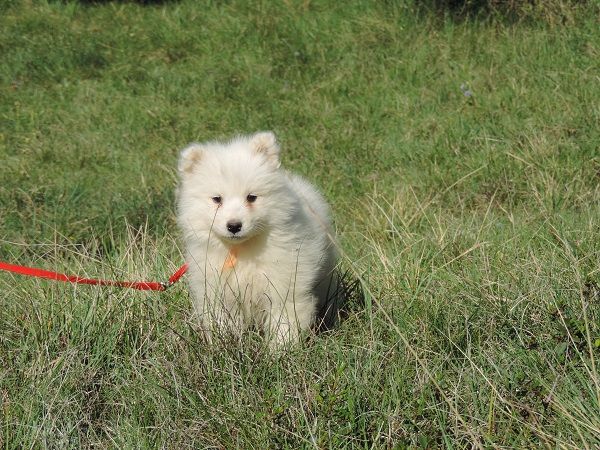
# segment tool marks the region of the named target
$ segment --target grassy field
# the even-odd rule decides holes
[[[5,448],[433,448],[513,447],[596,448],[600,446],[600,33],[597,6],[564,7],[511,22],[500,18],[454,20],[443,8],[433,11],[409,3],[352,1],[97,3],[3,0],[0,9],[0,260],[91,276],[124,279],[164,279],[183,262],[174,215],[177,153],[186,143],[272,128],[284,147],[284,164],[307,177],[323,190],[333,207],[345,269],[362,284],[365,299],[348,303],[347,316],[335,331],[314,336],[285,355],[271,355],[252,334],[242,344],[204,344],[189,316],[190,304],[185,282],[162,294],[54,283],[0,273],[0,447]]]

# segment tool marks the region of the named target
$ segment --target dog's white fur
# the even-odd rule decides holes
[[[190,145],[181,151],[179,165],[180,183],[178,207],[178,221],[183,232],[189,265],[188,277],[194,301],[195,312],[209,339],[216,332],[240,332],[251,325],[260,328],[274,345],[296,340],[301,331],[309,329],[317,321],[319,311],[327,304],[337,304],[328,301],[337,291],[335,268],[337,259],[327,203],[314,187],[300,177],[280,168],[280,149],[273,132],[260,132],[250,136],[239,137],[227,143],[212,142]],[[241,229],[232,233],[241,223]]]

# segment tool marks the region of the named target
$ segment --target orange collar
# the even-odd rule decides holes
[[[222,269],[222,271],[233,269],[237,263],[238,259],[238,253],[239,251],[237,247],[231,247],[224,262]]]

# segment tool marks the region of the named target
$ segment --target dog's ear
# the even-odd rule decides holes
[[[269,161],[277,167],[281,166],[279,158],[280,150],[275,134],[270,131],[266,132],[259,132],[253,135],[250,140],[251,147],[258,153],[264,154]]]
[[[191,173],[193,169],[198,163],[202,158],[203,152],[204,154],[204,149],[201,144],[196,143],[192,143],[186,147],[180,152],[180,156],[178,166],[179,173],[183,175]]]

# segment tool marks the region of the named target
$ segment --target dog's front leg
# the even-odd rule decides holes
[[[315,309],[316,299],[309,295],[305,296],[300,296],[296,299],[289,299],[285,302],[272,304],[268,324],[269,340],[271,346],[280,346],[289,343],[298,342],[302,331],[309,330],[313,323],[315,318]]]

